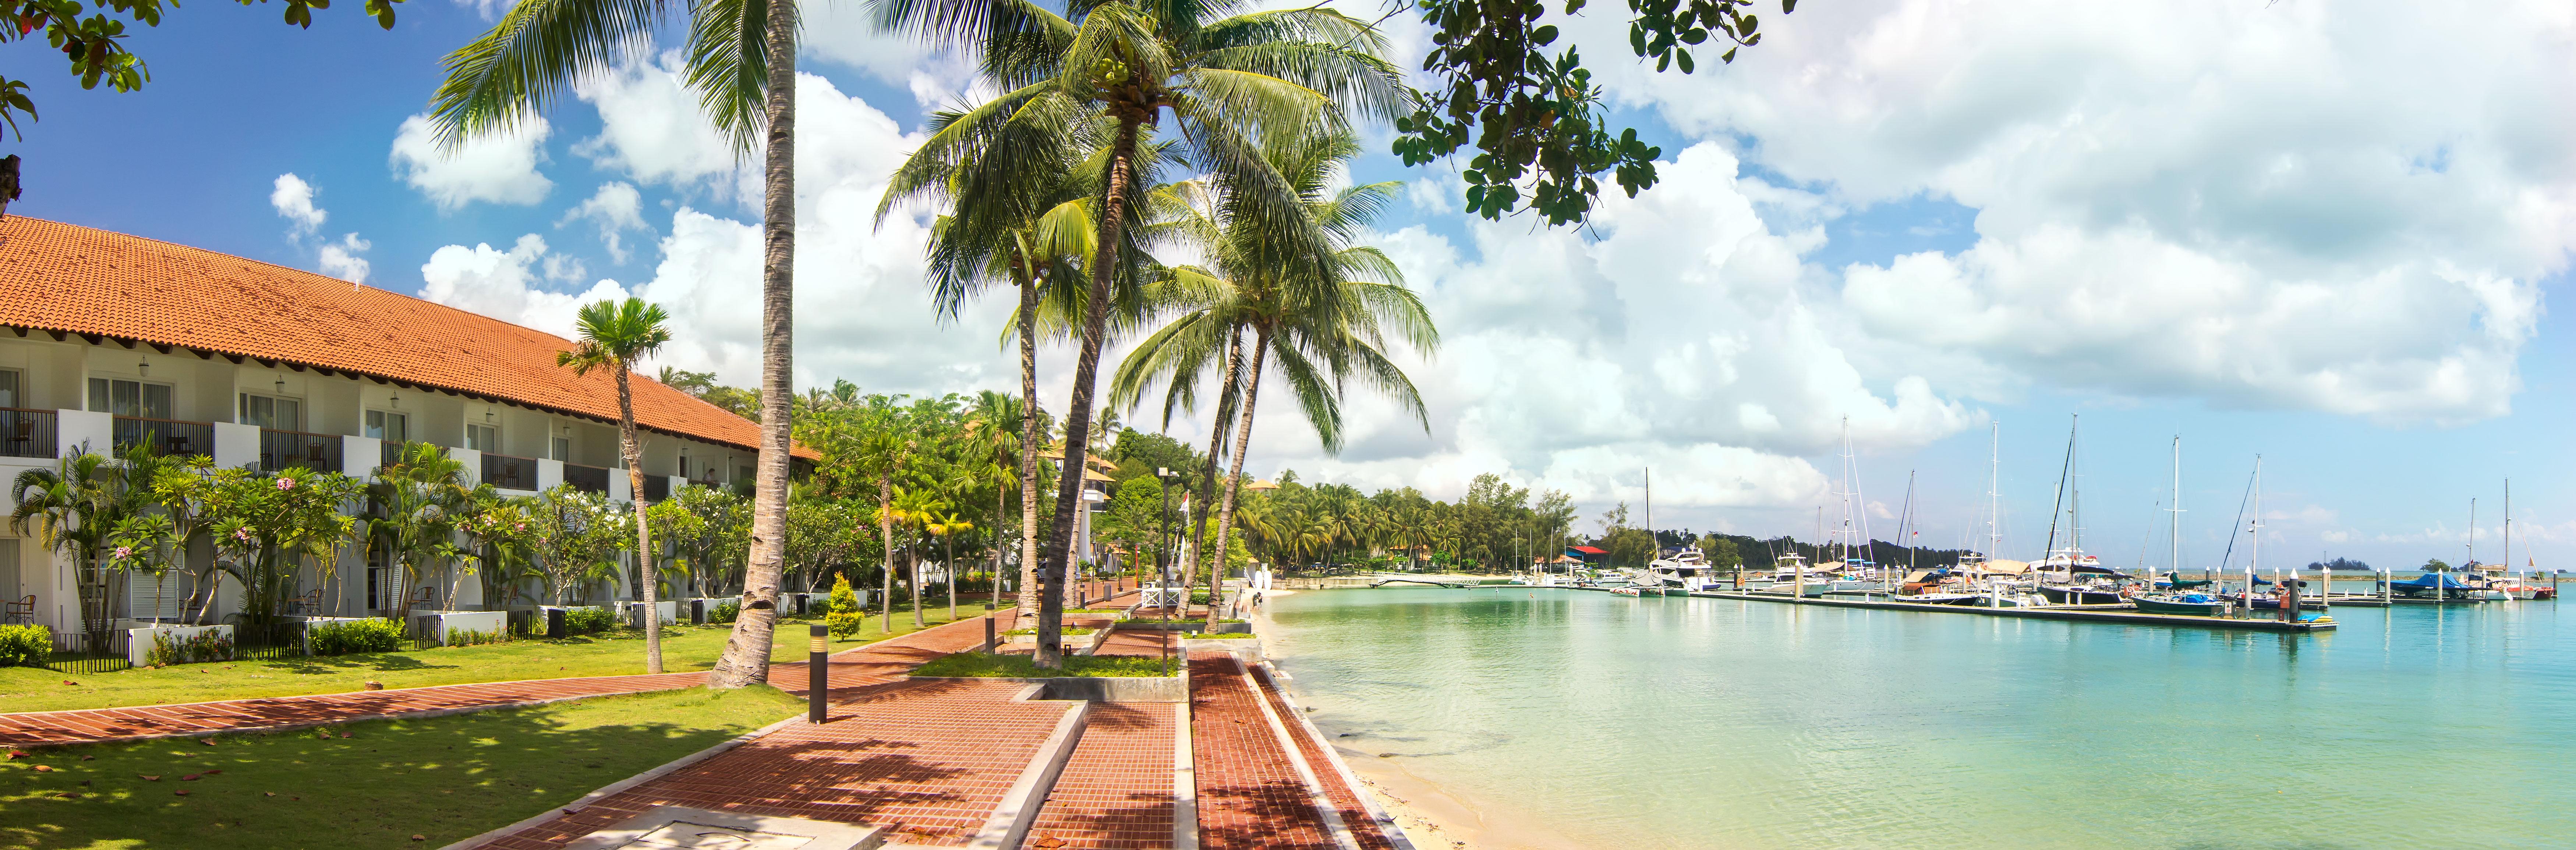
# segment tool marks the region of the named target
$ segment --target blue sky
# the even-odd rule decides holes
[[[2504,477],[2516,477],[2517,547],[2563,567],[2576,531],[2567,485],[2570,342],[2553,310],[2576,231],[2570,21],[2555,6],[2509,4],[2473,22],[2390,3],[2178,4],[2153,23],[2028,3],[1871,0],[1767,16],[1768,41],[1733,68],[1659,77],[1627,64],[1618,21],[1590,17],[1571,26],[1629,120],[1665,149],[1664,186],[1605,207],[1599,230],[1578,235],[1459,217],[1446,167],[1411,169],[1373,154],[1353,176],[1412,183],[1383,240],[1436,311],[1448,342],[1414,370],[1434,408],[1428,435],[1374,400],[1355,400],[1351,450],[1326,458],[1284,410],[1263,414],[1251,467],[1453,496],[1478,471],[1570,492],[1590,511],[1639,495],[1640,467],[1655,466],[1658,525],[1809,536],[1817,506],[1833,517],[1841,418],[1851,417],[1866,501],[1899,510],[1908,471],[1918,474],[1925,543],[1949,545],[1983,529],[1988,424],[2001,422],[2007,556],[2035,553],[2071,414],[2081,414],[2086,545],[2116,564],[2161,549],[2169,438],[2183,436],[2187,549],[2216,556],[2257,452],[2265,456],[2266,551],[2405,564],[2461,557],[2470,497],[2480,498],[2481,557],[2493,559]],[[81,92],[51,54],[22,45],[0,53],[0,75],[33,80],[43,119],[0,148],[27,157],[28,195],[10,211],[159,238],[298,267],[355,274],[325,247],[365,262],[365,282],[560,331],[580,298],[631,291],[676,307],[684,337],[665,362],[752,379],[750,224],[741,172],[692,128],[654,65],[627,67],[546,113],[547,135],[492,144],[470,162],[400,160],[398,136],[437,83],[441,55],[488,27],[488,6],[414,0],[391,33],[342,8],[297,31],[270,6],[190,5],[130,41],[154,75],[139,93]],[[925,110],[969,87],[956,58],[929,55],[826,14],[813,21],[802,147],[799,379],[917,393],[1004,387],[1011,379],[989,304],[941,327],[919,294],[917,214],[870,221],[876,192]],[[277,203],[286,174],[313,190],[307,227]],[[1399,64],[1418,54],[1419,32],[1393,21]],[[1049,395],[1061,399],[1064,351],[1049,354]],[[2393,43],[2420,58],[2385,68]]]

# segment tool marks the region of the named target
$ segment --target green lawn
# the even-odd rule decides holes
[[[526,640],[466,647],[293,659],[285,661],[196,664],[98,674],[67,674],[43,668],[0,667],[0,711],[37,711],[193,702],[259,697],[335,693],[361,690],[370,679],[391,688],[501,681],[644,673],[641,631],[629,630],[623,634],[558,640]],[[710,670],[730,634],[731,626],[679,626],[666,631],[663,646],[666,671]],[[808,656],[809,627],[820,617],[791,617],[782,619],[773,639],[773,660],[800,661]],[[892,635],[879,634],[881,619],[871,613],[857,636],[835,642],[834,651],[913,631],[911,612],[898,608]],[[947,607],[925,605],[924,618],[931,627],[949,622]],[[960,619],[981,617],[982,605],[959,605]]]
[[[433,848],[538,814],[603,786],[797,713],[803,701],[766,687],[722,693],[691,689],[407,721],[377,721],[332,728],[349,736],[323,739],[313,730],[261,736],[223,736],[212,747],[192,739],[38,749],[25,758],[0,762],[0,848],[134,850],[252,848]]]

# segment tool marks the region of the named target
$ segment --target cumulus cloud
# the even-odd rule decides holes
[[[1470,224],[1467,247],[1415,226],[1379,239],[1441,324],[1445,337],[1438,356],[1406,364],[1436,415],[1429,435],[1380,400],[1353,399],[1349,445],[1340,457],[1325,457],[1291,404],[1264,404],[1253,451],[1263,469],[1284,465],[1370,486],[1411,486],[1452,494],[1476,473],[1504,471],[1591,504],[1637,498],[1641,466],[1655,468],[1657,504],[1698,508],[1802,503],[1824,494],[1826,476],[1803,458],[1837,447],[1845,418],[1863,449],[1915,447],[1981,423],[1981,415],[1939,394],[1925,378],[1888,365],[1904,358],[1873,350],[1822,274],[1800,260],[1822,237],[1811,227],[1775,227],[1770,218],[1795,224],[1813,211],[1813,197],[1740,176],[1736,158],[1714,144],[1700,144],[1659,166],[1669,185],[1634,199],[1609,197],[1596,214],[1597,236],[1538,230],[1521,221]]]
[[[602,185],[592,197],[569,211],[557,223],[557,228],[576,221],[588,221],[597,225],[603,246],[615,263],[623,265],[629,257],[629,252],[622,240],[623,232],[630,230],[651,230],[641,217],[641,194],[633,184],[613,181]]]
[[[2498,3],[2471,17],[2404,3],[2193,3],[2111,6],[1996,0],[1869,0],[1810,6],[1766,29],[1764,43],[1718,74],[1654,75],[1617,61],[1603,67],[1613,93],[1655,109],[1684,133],[1736,136],[1758,162],[1846,204],[1942,198],[1977,210],[1973,247],[1852,267],[1844,297],[1878,335],[1920,344],[1925,352],[2019,380],[2132,397],[2198,398],[2226,407],[2287,407],[2442,425],[2504,414],[2520,385],[2512,366],[2541,310],[2535,281],[2562,270],[2576,237],[2576,161],[2566,143],[2576,12],[2561,2]],[[1624,28],[1605,18],[1575,24],[1586,44],[1624,42]]]
[[[320,247],[318,260],[323,273],[355,283],[364,283],[370,273],[370,262],[361,256],[373,246],[353,232],[347,234],[338,242],[325,243]]]
[[[677,52],[663,54],[651,62],[630,64],[586,80],[575,88],[577,96],[597,108],[602,124],[600,133],[574,145],[573,150],[603,169],[625,173],[641,183],[730,192],[732,179],[750,159],[738,153],[702,114],[697,96],[687,89],[680,74],[683,60]],[[800,127],[800,141],[807,136]]]
[[[293,173],[278,175],[274,182],[270,202],[280,216],[288,220],[291,236],[306,236],[316,231],[327,218],[327,212],[314,204],[315,191],[312,186]]]
[[[580,293],[545,288],[549,249],[542,237],[527,233],[506,250],[479,243],[472,247],[449,245],[436,250],[421,270],[425,285],[419,294],[422,298],[570,338],[576,333],[576,315],[581,305],[604,299],[624,299],[629,293],[614,281],[602,280]]]
[[[443,211],[453,211],[475,201],[526,206],[542,200],[551,190],[552,182],[536,170],[547,158],[542,145],[551,132],[548,123],[533,117],[512,133],[477,137],[452,150],[442,149],[427,115],[414,115],[403,120],[391,149],[390,161],[410,187],[420,192]]]

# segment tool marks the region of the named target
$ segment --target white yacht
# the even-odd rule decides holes
[[[1709,592],[1732,589],[1732,580],[1720,580],[1709,566],[1702,550],[1694,546],[1684,546],[1670,556],[1655,559],[1649,565],[1649,571],[1656,583],[1669,592]]]

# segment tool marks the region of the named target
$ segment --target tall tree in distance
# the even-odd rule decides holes
[[[671,340],[666,310],[632,296],[624,301],[605,300],[587,305],[580,309],[576,322],[578,338],[573,349],[558,353],[558,363],[584,376],[598,367],[609,370],[616,384],[620,421],[620,453],[630,479],[630,499],[636,526],[636,568],[643,574],[640,583],[648,674],[663,673],[658,610],[659,562],[652,548],[640,442],[632,401],[631,375],[635,365]]]

